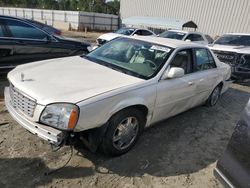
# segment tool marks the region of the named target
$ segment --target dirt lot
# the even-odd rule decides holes
[[[242,86],[233,84],[227,93],[223,95],[216,107],[210,108],[202,106],[193,109],[160,123],[153,127],[146,130],[133,150],[123,156],[114,158],[108,158],[100,154],[92,154],[86,150],[81,146],[74,147],[73,151],[73,155],[70,161],[65,167],[58,171],[49,175],[44,175],[48,172],[64,165],[67,161],[71,154],[70,147],[65,147],[56,152],[52,152],[49,145],[44,141],[26,131],[20,126],[10,117],[3,104],[0,105],[0,187],[68,187],[179,187],[211,187],[221,187],[221,184],[213,177],[213,170],[216,160],[220,157],[224,150],[232,132],[233,128],[250,96],[250,88],[246,86]]]
[[[71,156],[71,147],[65,147],[56,152],[52,152],[50,146],[44,141],[26,131],[11,118],[5,108],[3,103],[0,102],[0,187],[99,187],[109,188],[114,187],[204,187],[221,187],[221,184],[213,177],[213,170],[216,161],[222,154],[231,135],[233,128],[250,96],[250,87],[233,84],[228,92],[223,95],[216,107],[210,108],[202,106],[193,109],[160,123],[153,127],[146,130],[133,150],[123,156],[114,158],[108,158],[100,154],[93,154],[87,151],[82,145],[73,147],[73,154],[71,159],[65,167],[58,171],[48,175],[45,174],[63,166]],[[70,32],[65,32],[67,36],[74,37],[94,43],[95,39],[100,33],[88,33],[85,37],[84,33]],[[8,83],[0,81],[0,90]]]

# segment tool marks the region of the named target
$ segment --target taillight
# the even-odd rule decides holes
[[[54,34],[59,35],[63,34],[62,33],[59,29],[58,31],[55,31]]]

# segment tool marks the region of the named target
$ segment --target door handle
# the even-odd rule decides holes
[[[26,43],[23,41],[16,41],[16,45],[17,44],[25,45]]]
[[[194,84],[194,83],[190,81],[189,83],[188,81],[188,85],[191,86]]]

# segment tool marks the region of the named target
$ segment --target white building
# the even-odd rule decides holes
[[[233,32],[246,32],[250,33],[250,0],[120,0],[121,4],[120,15],[122,19],[134,16],[140,16],[159,17],[173,19],[180,19],[191,20],[199,26],[197,30],[211,35],[212,36],[220,35],[224,33]]]

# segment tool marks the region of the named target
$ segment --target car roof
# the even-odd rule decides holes
[[[130,27],[123,27],[121,28],[120,29],[132,29],[136,30],[140,29],[152,31],[146,28],[142,28]],[[119,30],[119,29],[118,29],[118,30]]]
[[[19,17],[10,16],[0,15],[0,18],[4,18],[15,19],[23,21],[26,21],[27,23],[27,19],[26,19]]]
[[[188,31],[180,30],[179,30],[170,29],[166,31],[170,31],[182,33],[188,33]]]
[[[183,33],[188,34],[186,33],[199,34],[204,34],[202,32],[194,31],[178,30],[171,29],[167,31],[171,31]]]
[[[184,41],[180,40],[171,39],[167,38],[156,37],[150,36],[127,36],[125,37],[130,38],[144,41],[161,45],[167,46],[173,48],[190,47],[200,47],[204,48],[205,46],[203,45],[191,42]]]
[[[10,16],[0,15],[0,19],[1,18],[13,19],[25,22],[33,25],[34,26],[39,27],[35,25],[35,20],[33,23],[33,20],[25,19],[27,18],[16,17]]]

